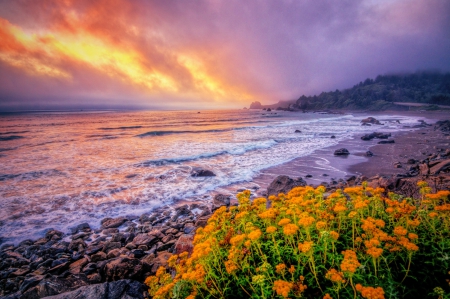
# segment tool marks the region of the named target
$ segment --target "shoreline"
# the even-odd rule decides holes
[[[168,206],[163,206],[141,215],[101,219],[99,228],[92,228],[86,223],[76,225],[68,234],[55,230],[49,230],[43,237],[36,240],[24,240],[17,245],[5,243],[0,246],[0,257],[3,262],[0,269],[0,295],[10,299],[27,298],[40,298],[67,292],[94,284],[108,283],[130,279],[145,292],[145,287],[141,284],[146,277],[155,273],[159,266],[166,264],[169,257],[173,254],[193,250],[192,240],[196,229],[205,225],[212,212],[220,206],[229,206],[237,202],[228,194],[217,192],[212,200],[204,201],[180,201]],[[318,150],[307,156],[297,158],[289,162],[265,170],[255,179],[250,182],[238,184],[239,186],[258,185],[260,189],[253,189],[254,196],[263,196],[271,182],[280,175],[287,175],[297,179],[299,173],[313,175],[300,183],[317,186],[325,181],[328,191],[353,185],[361,181],[363,176],[374,186],[405,193],[421,178],[429,179],[430,166],[450,158],[450,128],[447,133],[435,129],[434,125],[423,125],[423,128],[412,129],[412,131],[393,133],[389,139],[394,139],[395,143],[378,145],[379,138],[364,142],[356,133],[352,139],[347,139],[335,145]],[[334,150],[343,147],[349,148],[349,156],[334,156]],[[442,119],[443,115],[432,114],[433,118],[422,114],[427,121]],[[365,158],[364,153],[369,149],[375,156]],[[383,132],[383,126],[373,126],[374,131]],[[444,183],[446,188],[450,188],[450,174]],[[409,159],[414,159],[414,163],[410,163]],[[397,161],[401,164],[392,164]]]

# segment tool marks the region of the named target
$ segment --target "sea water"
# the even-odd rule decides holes
[[[217,111],[101,112],[42,112],[0,115],[0,243],[35,238],[50,228],[66,231],[76,224],[87,222],[96,228],[101,218],[141,214],[161,205],[170,205],[181,200],[209,200],[213,191],[234,184],[251,182],[261,171],[336,144],[355,135],[374,131],[374,127],[361,126],[362,116],[254,110]],[[400,116],[376,116],[384,120],[383,132],[402,130],[404,126],[416,125],[419,118]],[[216,175],[211,177],[194,177],[191,172],[196,169],[211,170]]]

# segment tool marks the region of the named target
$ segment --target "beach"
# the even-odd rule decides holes
[[[39,298],[85,288],[90,285],[118,280],[131,279],[127,284],[137,284],[136,289],[146,291],[140,283],[146,277],[155,273],[159,266],[164,265],[172,254],[192,250],[193,235],[198,227],[204,226],[213,211],[222,206],[235,205],[237,192],[249,189],[252,194],[251,198],[266,196],[272,192],[270,184],[281,176],[289,176],[292,184],[305,185],[325,185],[328,192],[367,181],[373,186],[401,192],[408,191],[419,179],[432,180],[437,177],[422,172],[423,165],[442,163],[448,159],[450,144],[449,132],[434,126],[435,122],[446,117],[445,113],[417,113],[400,115],[403,120],[413,116],[417,121],[398,131],[386,124],[398,123],[391,117],[385,120],[382,115],[370,114],[385,125],[372,124],[360,132],[353,132],[335,143],[329,134],[322,146],[303,156],[263,169],[252,180],[230,184],[216,188],[211,192],[193,200],[189,198],[181,199],[138,213],[126,215],[106,214],[100,219],[93,218],[90,222],[74,221],[69,230],[47,229],[37,238],[26,239],[16,243],[4,242],[0,248],[0,256],[3,261],[0,273],[3,277],[0,295],[6,298]],[[389,131],[391,135],[387,138],[364,141],[361,137],[376,132],[383,133]],[[365,113],[351,117],[358,120],[357,125],[361,127],[361,120],[369,116]],[[341,156],[335,155],[335,151],[346,147],[350,154]],[[448,178],[437,187],[449,188]],[[391,141],[395,143],[378,144],[379,141]],[[103,205],[106,211],[115,205]],[[373,156],[367,156],[368,151],[372,152]]]

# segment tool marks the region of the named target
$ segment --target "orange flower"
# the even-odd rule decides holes
[[[341,253],[344,255],[344,259],[341,263],[341,270],[346,273],[349,273],[351,276],[355,271],[356,273],[357,268],[361,265],[358,261],[356,254],[353,250],[346,250]]]
[[[365,287],[360,284],[357,284],[355,287],[358,292],[360,292],[362,297],[368,299],[384,299],[384,292],[383,288],[379,287],[375,288],[371,287]]]
[[[320,230],[326,227],[327,223],[323,221],[319,221],[316,223],[316,227],[319,231]]]
[[[291,220],[287,218],[282,218],[284,219],[281,219],[278,223],[279,226],[283,226],[290,223],[291,221]]]
[[[401,226],[397,226],[398,227],[395,227],[393,232],[395,232],[393,233],[399,236],[405,236],[407,234],[407,230]]]
[[[298,247],[300,251],[304,253],[308,253],[313,247],[314,243],[309,241],[305,241],[303,244],[301,243],[298,244]]]
[[[368,249],[367,249],[366,253],[376,259],[376,258],[380,257],[383,251],[383,249],[382,248],[372,247]]]
[[[333,240],[338,240],[339,236],[339,233],[338,233],[334,231],[330,231],[330,235]]]
[[[269,226],[266,230],[267,233],[274,233],[277,229],[277,228],[273,226]]]
[[[293,274],[295,271],[295,267],[292,265],[291,265],[288,271],[289,271],[290,274]]]
[[[280,274],[284,272],[286,268],[286,265],[282,263],[283,264],[276,265],[276,273]]]
[[[277,295],[287,298],[289,293],[291,290],[293,286],[293,283],[281,280],[276,280],[274,283],[273,289],[277,294]]]
[[[230,274],[237,270],[238,269],[238,265],[233,261],[229,260],[227,261],[225,261],[225,267],[228,274]]]
[[[248,237],[249,239],[254,241],[259,239],[262,233],[261,230],[257,229],[253,231],[248,234]]]
[[[333,282],[338,283],[345,283],[344,276],[342,272],[338,272],[338,271],[334,269],[330,269],[326,274],[326,276],[325,277]]]
[[[333,299],[327,292],[323,298],[324,299]]]
[[[297,225],[293,224],[286,224],[283,228],[283,233],[288,236],[290,235],[294,235],[298,230],[299,229]]]

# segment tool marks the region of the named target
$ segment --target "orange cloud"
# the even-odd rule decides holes
[[[0,47],[0,60],[9,65],[17,68],[30,75],[61,79],[69,81],[73,80],[74,75],[70,66],[74,64],[82,64],[101,73],[110,80],[118,80],[146,95],[162,95],[178,97],[203,98],[220,102],[227,100],[250,100],[253,96],[242,87],[237,87],[210,71],[211,67],[190,49],[186,50],[170,46],[170,41],[165,41],[164,33],[158,32],[158,28],[144,27],[138,22],[133,22],[133,16],[127,15],[135,10],[125,1],[101,1],[75,6],[79,2],[67,1],[55,3],[56,7],[50,15],[47,26],[36,29],[23,28],[0,18],[2,43]]]

